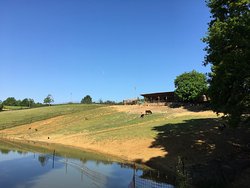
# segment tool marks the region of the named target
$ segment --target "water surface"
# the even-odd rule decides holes
[[[41,147],[41,143],[39,146],[35,147],[28,145],[5,141],[0,141],[0,187],[3,188],[53,188],[69,188],[67,187],[75,188],[82,187],[90,188],[98,187],[103,188],[154,187],[160,186],[163,187],[173,187],[165,182],[163,183],[154,176],[154,173],[147,169],[129,164],[117,161],[109,157],[98,154],[71,149],[63,147],[57,147],[49,145]]]

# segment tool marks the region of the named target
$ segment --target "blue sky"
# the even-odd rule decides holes
[[[17,99],[32,98],[37,102],[41,102],[48,94],[52,94],[56,103],[72,102],[78,102],[88,93],[96,102],[100,99],[120,101],[124,99],[138,97],[141,93],[170,91],[174,90],[174,79],[181,73],[194,70],[201,72],[210,72],[209,68],[202,65],[205,53],[203,50],[205,46],[201,40],[207,30],[207,24],[211,17],[204,1],[190,0],[104,0],[0,0],[0,67],[1,71],[0,88],[0,101],[12,96]]]

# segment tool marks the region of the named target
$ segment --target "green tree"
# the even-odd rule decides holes
[[[3,104],[1,100],[0,101],[0,111],[4,110],[3,109]]]
[[[176,77],[175,82],[174,80],[175,88],[176,88],[175,93],[181,101],[186,102],[196,102],[202,95],[206,93],[208,85],[207,87],[207,84],[206,77],[204,74],[197,72],[193,70],[194,71],[188,72],[186,72]]]
[[[21,100],[16,100],[15,105],[16,106],[21,106]]]
[[[44,103],[47,104],[51,105],[52,102],[53,104],[54,100],[51,94],[47,94],[49,95],[44,99]]]
[[[205,49],[206,53],[204,65],[211,64],[211,72],[209,80],[210,85],[209,92],[209,97],[210,95],[213,110],[218,113],[222,112],[229,117],[229,121],[231,125],[236,125],[240,122],[241,118],[244,113],[249,113],[250,103],[250,13],[249,9],[250,5],[249,0],[239,0],[235,1],[229,0],[208,0],[207,5],[210,9],[212,15],[208,30],[207,36],[202,40],[208,45]]]
[[[30,107],[34,106],[35,103],[33,99],[27,98],[26,98],[24,99],[20,102],[21,107],[22,106]]]
[[[8,97],[4,102],[3,100],[3,105],[10,106],[16,106],[17,104],[17,100],[13,97]]]
[[[91,104],[92,103],[92,99],[90,95],[86,95],[81,101],[81,103],[86,104]]]

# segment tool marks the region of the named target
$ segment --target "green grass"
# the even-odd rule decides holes
[[[145,119],[137,118],[133,119],[133,120],[118,124],[118,127],[116,123],[111,121],[109,127],[104,127],[103,132],[101,131],[99,132],[93,129],[90,133],[89,138],[90,138],[96,141],[113,140],[119,140],[140,139],[155,138],[159,133],[153,129],[158,126],[159,126],[175,124],[181,124],[187,121],[188,120],[193,120],[203,118],[199,116],[188,116],[176,117],[167,119],[164,114],[154,114],[149,116],[148,115]],[[184,131],[190,131],[194,128],[187,126],[188,127],[182,130]],[[178,131],[183,131],[178,128],[177,126]]]
[[[120,131],[125,132],[130,129],[138,129],[138,127],[149,127],[154,125],[158,121],[163,120],[164,114],[155,114],[147,116],[141,119],[139,114],[131,114],[122,112],[118,112],[113,110],[109,108],[97,108],[86,111],[76,113],[64,116],[63,120],[61,120],[60,124],[63,124],[63,129],[55,130],[55,133],[66,134],[75,134],[81,132],[87,133],[93,139],[98,140],[107,138],[108,139],[112,138],[109,135]],[[121,134],[120,137],[122,139],[127,135],[125,134]]]
[[[88,111],[89,110],[102,107],[102,105],[93,105],[75,104],[72,104],[68,105],[62,105],[54,106],[42,107],[38,108],[21,110],[11,111],[6,111],[0,112],[0,130],[2,129],[14,127],[20,125],[31,123],[51,118],[58,116],[77,113],[78,112]]]
[[[51,123],[53,130],[45,130],[50,127],[40,127],[39,130],[43,131],[47,134],[54,134],[71,135],[81,133],[85,133],[86,136],[91,139],[97,141],[112,139],[121,140],[135,138],[154,138],[157,132],[153,131],[153,127],[166,124],[181,123],[185,120],[190,119],[195,119],[195,116],[173,117],[171,113],[167,114],[169,115],[157,113],[140,118],[140,114],[133,114],[122,112],[118,112],[111,108],[107,108],[103,105],[95,105],[71,104],[69,105],[62,105],[45,107],[16,111],[6,111],[0,113],[0,129],[4,129],[47,119],[58,116],[62,116],[59,121]],[[201,118],[199,115],[197,118]]]
[[[16,110],[29,109],[29,107],[21,106],[8,106],[4,105],[3,108],[3,110]]]

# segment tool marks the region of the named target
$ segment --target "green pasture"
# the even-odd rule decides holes
[[[60,135],[76,135],[80,132],[86,138],[88,138],[94,141],[122,140],[138,138],[155,138],[159,132],[154,130],[155,127],[160,126],[177,124],[181,124],[186,121],[193,119],[206,118],[214,118],[217,116],[208,115],[210,117],[198,115],[179,116],[175,117],[172,112],[168,114],[160,113],[154,113],[151,115],[144,116],[144,118],[140,118],[140,114],[134,114],[123,112],[119,112],[109,106],[92,104],[91,105],[77,104],[73,104],[69,105],[63,105],[43,107],[39,108],[14,111],[6,111],[0,113],[0,129],[4,129],[30,123],[55,117],[60,116],[60,120],[54,121],[47,126],[40,126],[38,134],[43,135],[59,134]],[[172,131],[189,131],[189,123],[187,126],[183,127],[179,130],[178,125],[176,129],[172,127]],[[51,130],[50,127],[54,127]],[[26,134],[29,134],[28,130]]]
[[[11,110],[16,110],[29,109],[29,107],[23,106],[8,106],[4,105],[3,108],[3,110],[8,110],[6,111]]]
[[[69,114],[74,114],[78,112],[88,111],[89,110],[102,107],[102,105],[93,105],[75,104],[71,104],[69,105],[61,105],[44,107],[28,109],[22,110],[4,111],[0,113],[0,130],[21,125],[43,120],[51,118],[58,116]]]

